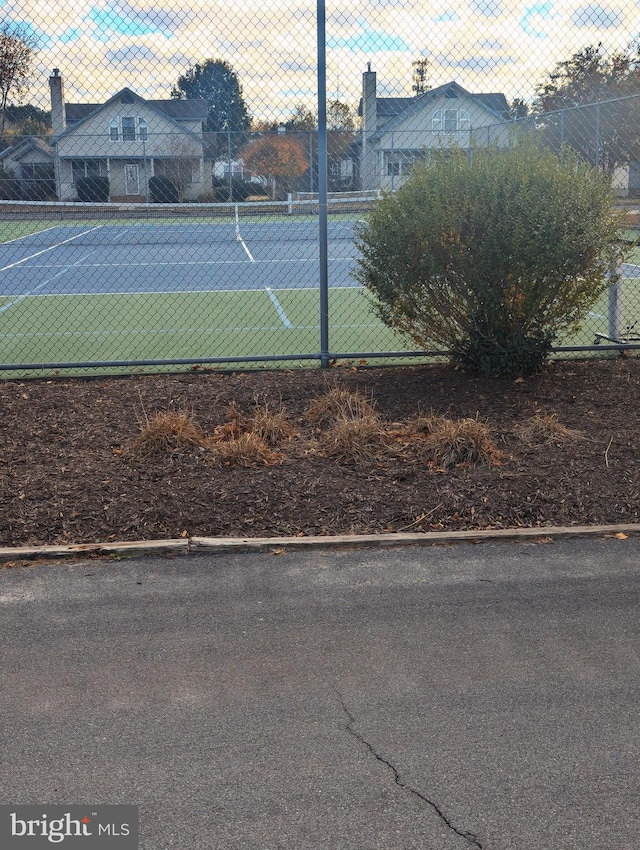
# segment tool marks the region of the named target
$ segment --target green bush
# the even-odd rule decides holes
[[[80,177],[76,181],[76,189],[79,201],[86,202],[109,202],[110,185],[109,180],[106,176],[93,175],[93,176]]]
[[[0,176],[0,199],[5,200],[20,200],[22,196],[21,191],[21,186],[20,181],[12,177],[8,177]]]
[[[150,200],[155,203],[179,203],[179,194],[178,189],[171,179],[163,175],[154,175],[149,180],[149,188]]]
[[[453,359],[473,371],[489,375],[514,375],[539,371],[560,332],[575,331],[586,312],[607,286],[606,275],[610,263],[621,259],[617,239],[620,222],[608,179],[566,150],[558,157],[530,138],[522,138],[506,148],[491,147],[467,152],[458,149],[438,151],[423,164],[416,166],[403,186],[395,194],[382,197],[358,233],[359,260],[355,277],[370,290],[375,311],[385,323],[424,349],[445,348]]]

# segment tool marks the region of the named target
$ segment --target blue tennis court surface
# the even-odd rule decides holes
[[[0,295],[8,297],[33,294],[50,295],[162,292],[259,290],[276,285],[279,289],[316,287],[318,283],[318,240],[317,225],[307,223],[279,224],[253,222],[240,229],[231,224],[206,223],[186,224],[68,224],[51,227],[0,246]],[[352,224],[331,227],[329,242],[329,275],[332,287],[356,286],[351,274],[356,254]]]

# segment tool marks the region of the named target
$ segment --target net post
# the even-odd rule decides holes
[[[326,15],[325,0],[317,0],[317,72],[318,94],[318,191],[319,213],[319,275],[320,317],[320,359],[322,368],[329,367],[329,326],[328,303],[328,241],[327,176],[327,124],[326,101]]]

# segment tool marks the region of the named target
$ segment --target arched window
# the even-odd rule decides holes
[[[119,135],[119,122],[117,118],[111,121],[110,128],[110,140],[114,141],[118,141]]]
[[[140,118],[138,122],[139,138],[140,140],[144,141],[148,140],[148,126],[146,120]]]

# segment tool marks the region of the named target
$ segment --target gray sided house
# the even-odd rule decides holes
[[[366,190],[399,188],[415,162],[425,158],[430,150],[446,148],[454,145],[464,150],[471,150],[472,144],[484,146],[490,143],[509,145],[509,108],[504,93],[471,93],[455,82],[445,84],[414,97],[378,98],[376,74],[369,68],[363,75],[360,111],[362,119],[362,140],[360,160],[361,188]]]
[[[29,136],[21,137],[14,145],[0,152],[0,166],[7,172],[12,175],[16,182],[16,187],[2,186],[1,196],[11,198],[29,200],[50,200],[56,197],[55,177],[54,150],[48,142],[40,138]]]
[[[79,178],[96,176],[109,178],[110,200],[121,202],[145,202],[150,198],[149,181],[154,175],[168,177],[174,184],[181,200],[194,200],[211,186],[211,164],[205,161],[203,142],[203,124],[207,117],[208,105],[205,100],[145,100],[127,87],[103,103],[65,103],[63,80],[57,68],[49,79],[52,112],[53,146],[55,153],[55,176],[58,199],[64,201],[77,200],[77,182]]]

